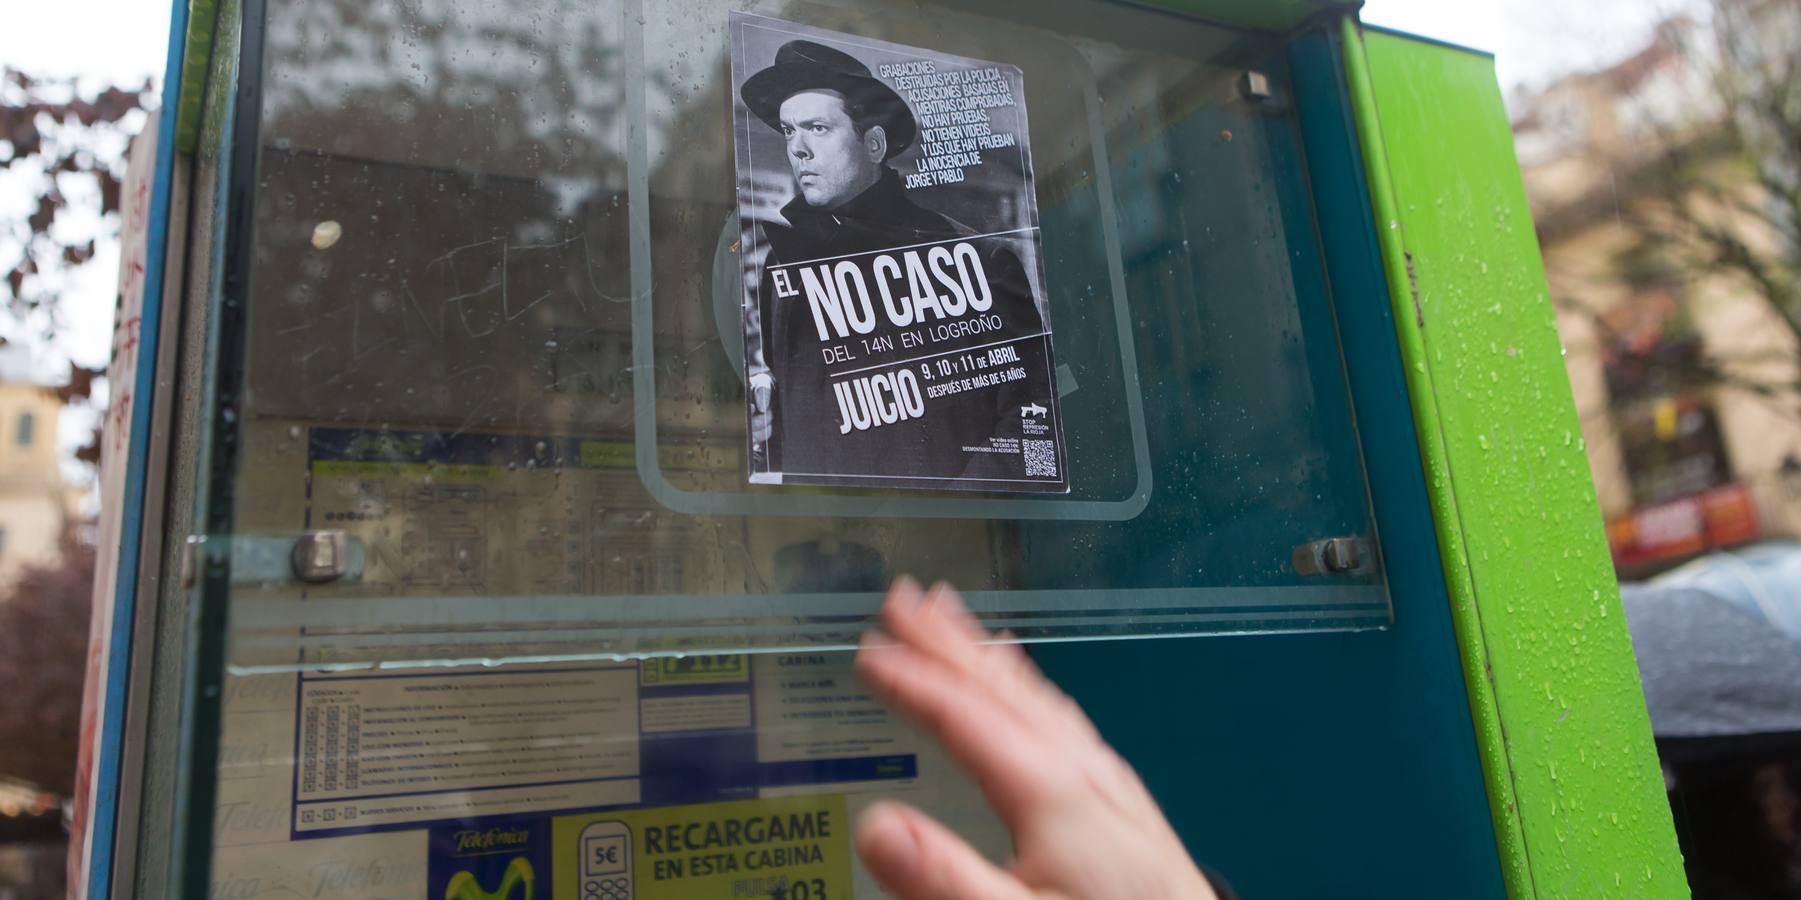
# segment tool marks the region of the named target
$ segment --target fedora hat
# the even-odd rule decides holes
[[[846,53],[811,41],[795,40],[780,46],[772,65],[753,74],[740,89],[741,98],[750,111],[773,129],[780,131],[779,111],[782,103],[794,94],[809,90],[832,90],[844,95],[848,101],[862,104],[884,129],[888,142],[886,159],[891,159],[911,145],[917,136],[917,126],[911,111],[903,99],[887,85],[873,76],[865,64]]]

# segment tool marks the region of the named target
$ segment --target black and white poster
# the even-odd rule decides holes
[[[1022,77],[1019,68],[736,12],[731,17],[734,126],[744,282],[744,329],[751,482],[988,491],[1068,492]]]

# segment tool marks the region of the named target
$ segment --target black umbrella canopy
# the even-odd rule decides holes
[[[1660,739],[1720,738],[1801,733],[1801,645],[1757,613],[1708,592],[1692,588],[1622,585],[1622,597],[1655,736]]]

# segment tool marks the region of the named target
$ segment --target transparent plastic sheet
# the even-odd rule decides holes
[[[577,7],[549,3],[511,21],[519,45],[484,57],[455,42],[495,22],[448,6],[384,12],[278,6],[272,11],[250,344],[238,528],[249,535],[339,528],[366,547],[369,565],[354,582],[248,586],[234,603],[234,665],[551,657],[848,646],[894,574],[951,580],[971,593],[976,609],[1026,639],[1381,627],[1389,613],[1378,562],[1325,578],[1296,571],[1296,549],[1330,536],[1374,537],[1327,301],[1298,287],[1290,266],[1315,260],[1299,207],[1276,189],[1296,163],[1278,62],[1253,39],[1182,22],[1195,46],[1233,65],[1168,50],[1169,17],[1132,14],[1111,28],[1066,31],[961,9],[926,18],[851,4],[769,3],[755,10],[1013,62],[1023,68],[1032,123],[1072,490],[1060,497],[752,486],[745,482],[742,359],[731,352],[742,268],[732,257],[733,175],[723,123],[725,7],[706,3]],[[306,29],[334,17],[386,40],[399,64],[313,44]],[[1264,56],[1278,96],[1256,103],[1237,94],[1240,63]]]
[[[856,688],[847,655],[895,574],[955,582],[986,621],[1031,642],[1383,628],[1392,620],[1339,352],[1318,262],[1278,43],[1151,13],[1081,4],[932,7],[932,16],[867,2],[742,4],[749,11],[1020,66],[1026,88],[1072,491],[1057,497],[755,486],[746,483],[743,362],[730,353],[745,264],[737,255],[723,2],[582,4],[545,0],[494,7],[274,2],[269,15],[244,382],[234,408],[242,464],[229,485],[236,531],[207,541],[282,548],[301,532],[342,531],[361,555],[353,576],[307,585],[276,568],[233,571],[213,881],[224,896],[445,893],[461,872],[489,892],[526,871],[544,894],[573,897],[623,876],[582,856],[639,836],[646,810],[721,819],[780,809],[839,822],[812,856],[775,874],[866,894],[874,888],[848,856],[848,816],[880,796],[905,796],[1000,855],[1006,836],[945,759]],[[1336,574],[1296,565],[1306,548],[1329,537],[1356,541],[1364,557]],[[696,887],[634,855],[641,896]],[[1249,67],[1271,78],[1272,97],[1246,98],[1238,85]]]

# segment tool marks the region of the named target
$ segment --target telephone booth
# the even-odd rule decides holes
[[[166,107],[137,168],[143,289],[125,298],[108,506],[107,639],[97,648],[80,889],[86,897],[789,898],[881,897],[851,848],[854,816],[877,798],[906,799],[1003,860],[1009,837],[946,754],[857,685],[850,653],[896,575],[955,583],[984,622],[1020,641],[1143,776],[1193,854],[1247,897],[1675,897],[1686,888],[1493,63],[1482,53],[1362,26],[1353,4],[1316,1],[507,0],[498,3],[197,0],[177,5]]]

